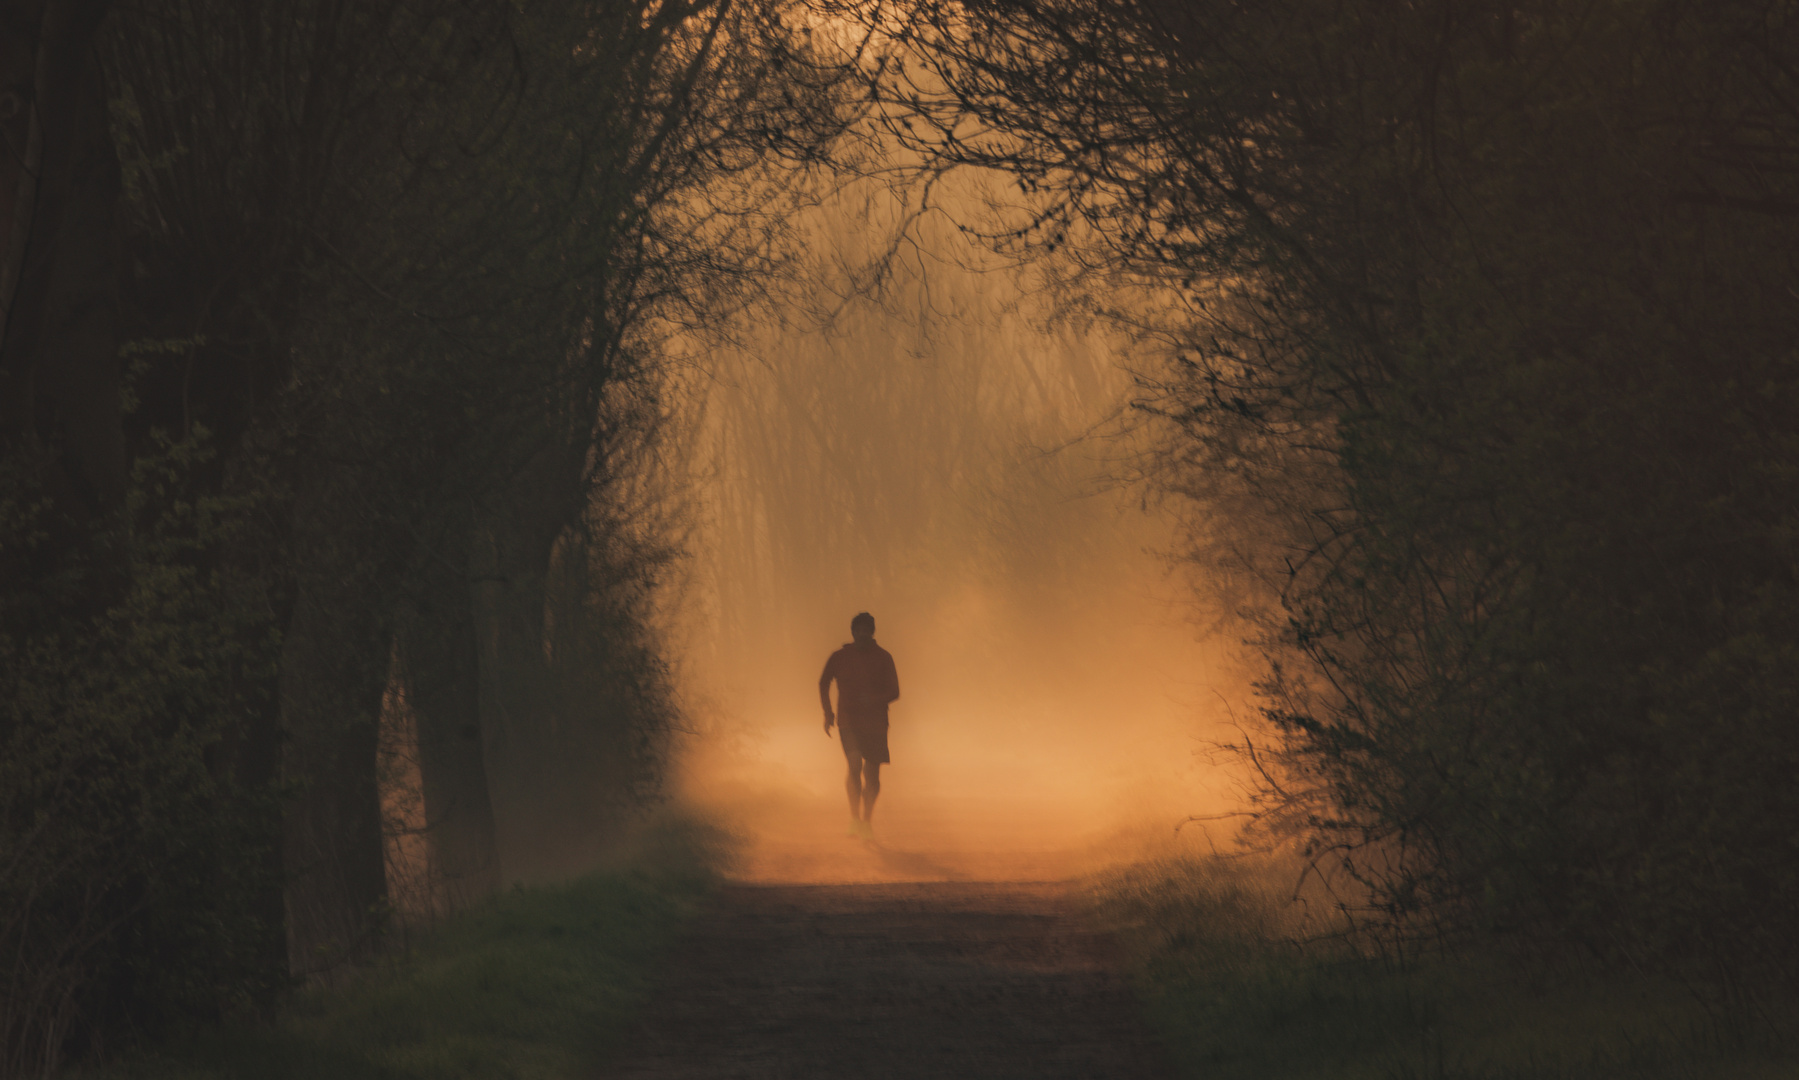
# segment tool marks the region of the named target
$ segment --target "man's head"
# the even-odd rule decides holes
[[[875,630],[875,619],[869,612],[861,612],[853,617],[850,626],[853,639],[858,642],[872,640]]]

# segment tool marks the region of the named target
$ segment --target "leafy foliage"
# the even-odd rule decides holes
[[[54,1063],[67,1035],[243,1012],[285,980],[258,902],[279,879],[271,826],[279,818],[273,792],[241,787],[215,765],[248,709],[276,645],[265,597],[249,582],[216,565],[215,551],[248,529],[254,506],[245,500],[182,497],[190,473],[208,457],[198,437],[138,461],[124,519],[87,535],[83,549],[46,551],[49,506],[34,489],[29,460],[12,459],[5,470],[0,551],[16,565],[29,559],[41,573],[35,593],[11,589],[0,612],[0,733],[6,744],[0,759],[0,849],[5,856],[0,884],[1,936],[8,960],[0,1011],[8,1020],[6,1070],[22,1073]],[[112,579],[113,603],[85,612],[65,598],[92,599],[94,577]]]

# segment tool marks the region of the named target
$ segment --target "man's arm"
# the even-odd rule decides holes
[[[890,654],[886,658],[886,667],[887,699],[889,703],[899,699],[900,693],[896,668]]]
[[[827,661],[819,681],[819,690],[824,719],[824,732],[829,735],[835,720],[830,694],[830,685],[835,675],[834,669],[835,653]]]

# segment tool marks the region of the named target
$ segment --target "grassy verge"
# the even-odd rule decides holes
[[[1551,971],[1490,948],[1416,957],[1402,963],[1335,944],[1298,944],[1307,931],[1303,908],[1286,902],[1292,874],[1276,864],[1246,860],[1184,860],[1140,865],[1104,878],[1096,892],[1102,914],[1119,930],[1135,962],[1150,1009],[1185,1074],[1210,1080],[1681,1080],[1799,1077],[1799,1043],[1792,1004],[1748,1010],[1714,1003],[1682,985],[1565,962]]]
[[[653,830],[616,866],[561,885],[514,890],[446,922],[389,964],[365,972],[348,986],[302,993],[275,1025],[219,1029],[119,1062],[93,1076],[158,1080],[393,1080],[471,1078],[553,1078],[592,1075],[620,1040],[625,1019],[643,995],[650,967],[712,884],[722,846],[716,833],[693,823],[671,823]]]

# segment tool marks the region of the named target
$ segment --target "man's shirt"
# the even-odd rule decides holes
[[[819,683],[821,699],[826,709],[830,708],[830,684],[835,679],[838,686],[837,715],[842,722],[887,722],[887,705],[900,697],[894,662],[890,654],[871,639],[866,644],[848,643],[832,654],[827,661]]]

